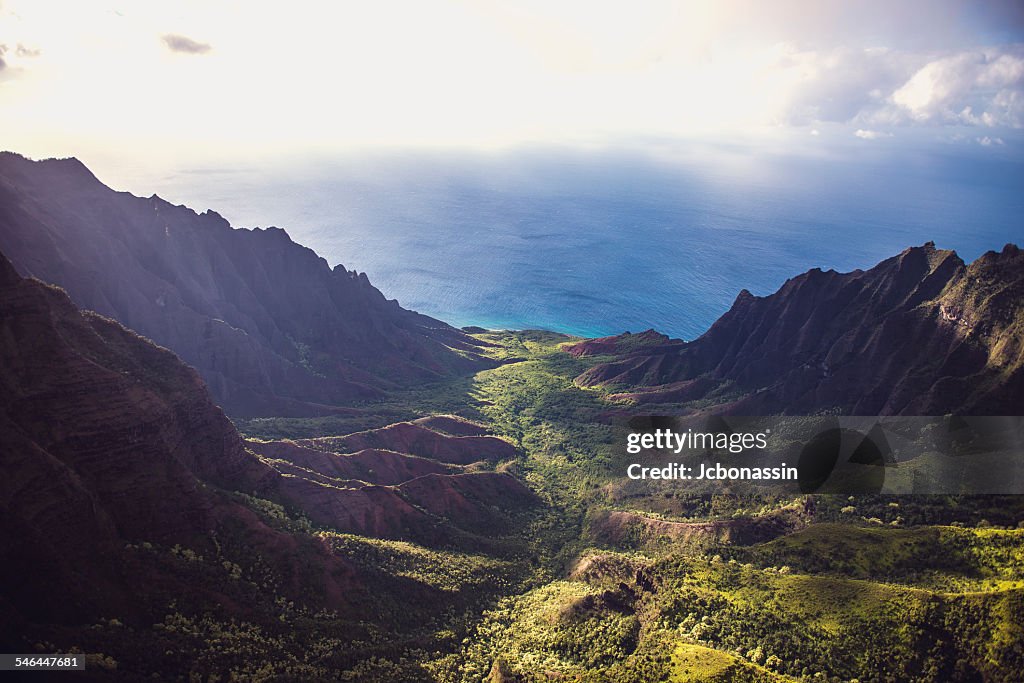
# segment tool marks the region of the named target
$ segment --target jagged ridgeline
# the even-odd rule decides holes
[[[1024,252],[1011,243],[1000,252],[989,251],[968,265],[954,251],[940,250],[930,243],[906,250],[868,270],[845,273],[815,269],[791,279],[772,295],[758,298],[743,289],[732,306],[704,335],[691,343],[670,339],[653,331],[581,342],[568,349],[578,357],[603,357],[577,379],[579,385],[604,387],[620,392],[617,398],[643,404],[703,401],[708,411],[737,415],[810,414],[827,411],[858,415],[942,415],[951,413],[985,415],[1018,415],[1024,407]]]
[[[32,161],[13,153],[0,153],[0,247],[21,274],[63,287],[77,305],[115,319],[157,343],[170,348],[200,372],[219,404],[232,416],[322,415],[349,401],[379,397],[386,390],[486,368],[475,339],[438,320],[402,308],[371,285],[365,274],[330,265],[313,251],[292,241],[282,229],[234,229],[213,210],[201,214],[153,196],[146,199],[105,187],[78,159]]]

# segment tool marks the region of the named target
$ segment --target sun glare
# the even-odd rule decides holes
[[[776,49],[770,45],[736,45],[718,32],[723,18],[714,3],[647,3],[637,6],[584,3],[378,3],[296,4],[285,23],[277,10],[264,5],[247,6],[245,26],[239,28],[237,14],[216,3],[110,4],[32,0],[3,4],[4,27],[38,48],[41,56],[22,65],[27,77],[8,79],[2,89],[4,127],[39,141],[76,133],[90,138],[153,139],[174,147],[182,144],[244,146],[258,139],[262,145],[455,144],[496,144],[535,139],[572,139],[611,133],[682,134],[770,124],[786,93],[787,82],[772,62]],[[169,49],[162,37],[171,34],[209,48],[200,54]]]
[[[277,4],[218,2],[141,3],[61,0],[8,0],[0,6],[0,45],[9,45],[0,74],[0,143],[35,154],[66,152],[68,140],[109,150],[119,145],[146,149],[148,154],[236,154],[251,150],[345,149],[356,146],[453,145],[487,147],[526,142],[581,142],[636,136],[752,138],[792,124],[818,130],[832,122],[849,125],[848,135],[884,124],[1024,125],[1023,58],[1014,45],[981,54],[993,64],[991,72],[966,72],[978,53],[903,53],[853,34],[836,41],[835,28],[850,19],[831,4],[784,2],[769,8],[748,1],[611,3],[530,1],[514,3],[491,1],[289,3],[286,18]],[[990,111],[970,98],[987,92]]]

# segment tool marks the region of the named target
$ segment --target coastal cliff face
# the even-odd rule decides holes
[[[2,570],[6,597],[2,608],[14,629],[21,614],[37,620],[76,620],[95,613],[132,613],[143,606],[129,588],[134,585],[173,585],[175,579],[153,568],[142,568],[125,548],[127,543],[151,543],[166,547],[177,545],[212,553],[230,540],[258,550],[292,588],[311,583],[319,586],[320,599],[337,607],[345,603],[342,595],[358,586],[351,568],[310,539],[302,539],[268,527],[252,511],[221,493],[221,489],[254,491],[271,487],[278,474],[247,452],[235,430],[207,394],[199,376],[172,353],[155,346],[115,322],[92,313],[81,313],[60,289],[20,277],[0,253],[0,450],[3,454],[4,476],[0,482],[0,504],[5,522],[0,527],[0,547],[7,549]],[[212,593],[209,598],[214,604],[223,597]]]
[[[906,250],[868,270],[843,273],[815,269],[790,280],[771,296],[756,297],[743,290],[731,308],[702,337],[688,344],[652,332],[586,341],[567,347],[576,356],[612,355],[610,361],[599,363],[577,378],[579,385],[621,388],[620,397],[638,403],[666,403],[711,398],[716,411],[736,414],[801,413],[835,410],[850,414],[1018,414],[1024,401],[1024,255],[1018,247],[1009,244],[1000,252],[989,252],[967,266],[953,251],[938,250],[931,243]]]
[[[230,414],[242,416],[299,416],[328,414],[347,401],[377,397],[385,390],[486,367],[476,340],[440,321],[403,309],[372,286],[365,275],[330,265],[311,250],[293,242],[282,229],[235,229],[212,210],[201,214],[155,197],[141,198],[105,187],[78,159],[31,161],[13,153],[0,153],[0,247],[20,273],[63,287],[78,306],[112,318],[177,353],[201,373],[217,402]]]
[[[365,577],[315,536],[276,528],[245,503],[246,496],[280,504],[326,529],[440,545],[466,530],[507,526],[507,512],[535,504],[534,495],[514,477],[491,471],[467,471],[466,462],[496,462],[517,453],[506,441],[477,434],[459,437],[409,423],[361,433],[345,440],[245,443],[208,393],[200,376],[173,354],[107,318],[77,309],[62,289],[20,276],[0,253],[0,445],[5,475],[0,482],[0,544],[6,559],[0,572],[5,588],[0,610],[13,634],[29,615],[33,621],[76,621],[102,614],[135,614],[155,606],[140,603],[130,587],[151,584],[147,599],[194,590],[171,573],[142,561],[131,548],[143,544],[166,548],[177,546],[231,563],[252,552],[280,579],[281,593],[320,606],[343,609],[364,598]],[[218,604],[230,614],[243,614],[228,593],[203,588],[199,602]],[[438,423],[452,430],[479,431],[480,426],[448,417]]]

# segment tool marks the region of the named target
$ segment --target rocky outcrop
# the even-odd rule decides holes
[[[938,250],[931,243],[907,250],[869,270],[843,273],[815,269],[788,281],[775,293],[764,298],[742,291],[733,306],[703,336],[691,343],[671,342],[635,345],[600,340],[599,349],[614,348],[612,361],[597,364],[576,379],[582,385],[620,388],[618,397],[640,403],[682,402],[721,395],[713,410],[734,414],[811,413],[829,409],[851,414],[1017,414],[1024,403],[1024,255],[1012,244],[1000,252],[989,252],[968,266],[952,251]]]
[[[754,516],[698,522],[681,522],[655,518],[632,512],[617,510],[606,510],[593,513],[587,521],[586,533],[594,542],[614,547],[642,547],[665,544],[688,551],[699,551],[722,545],[751,545],[768,541],[793,532],[808,525],[811,517],[803,507],[793,506]]]
[[[76,159],[32,161],[11,153],[0,153],[0,246],[20,273],[62,286],[78,306],[112,318],[173,351],[200,371],[217,402],[234,416],[326,415],[345,403],[376,396],[389,388],[433,380],[451,373],[468,372],[489,365],[476,353],[481,342],[439,321],[404,309],[372,287],[365,274],[334,267],[279,229],[236,230],[212,210],[201,214],[155,197],[143,198],[108,189]]]
[[[673,339],[652,329],[636,334],[626,332],[620,335],[585,340],[564,346],[564,350],[576,357],[584,357],[606,355],[627,355],[639,353],[664,353],[685,344],[681,340]]]

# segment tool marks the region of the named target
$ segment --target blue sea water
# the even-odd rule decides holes
[[[727,310],[743,287],[760,296],[775,291],[786,279],[814,267],[844,271],[869,267],[909,246],[934,241],[939,247],[956,249],[966,261],[1024,237],[1024,164],[1011,156],[929,150],[882,154],[840,150],[828,155],[751,154],[748,150],[675,150],[665,154],[643,151],[529,149],[503,153],[401,152],[299,161],[287,164],[188,169],[150,179],[137,193],[153,192],[200,210],[212,207],[239,227],[276,225],[335,264],[365,272],[379,289],[405,306],[455,324],[502,328],[543,328],[590,336],[653,328],[692,340]]]

